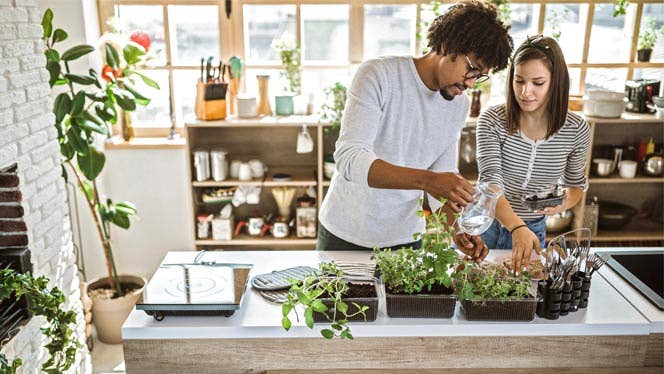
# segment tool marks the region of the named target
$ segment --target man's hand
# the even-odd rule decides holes
[[[458,249],[465,254],[471,257],[475,262],[479,263],[488,255],[489,251],[488,247],[484,244],[480,236],[471,236],[467,234],[463,233],[455,233],[453,239]]]
[[[443,173],[432,172],[424,190],[438,200],[442,197],[448,200],[448,204],[454,212],[460,212],[462,207],[473,201],[474,187],[459,174],[447,172]]]
[[[512,259],[513,269],[516,274],[521,273],[522,269],[526,267],[530,262],[531,254],[533,249],[539,254],[541,254],[540,242],[535,233],[534,233],[526,226],[513,230],[512,237]]]

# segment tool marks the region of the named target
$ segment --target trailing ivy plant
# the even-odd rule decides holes
[[[34,315],[46,317],[47,326],[41,328],[42,333],[50,340],[45,346],[49,353],[50,357],[42,366],[43,371],[50,374],[62,373],[69,369],[74,363],[77,350],[81,347],[81,343],[74,339],[73,328],[76,322],[76,315],[74,311],[65,311],[61,307],[65,300],[64,294],[56,287],[48,289],[48,279],[43,276],[35,278],[29,273],[18,273],[11,269],[2,269],[0,273],[0,302],[13,295],[17,298],[24,296],[28,302],[29,307]],[[19,357],[10,363],[4,355],[0,354],[0,373],[14,373],[22,365],[22,361]]]
[[[436,286],[452,287],[451,281],[450,270],[457,261],[457,253],[451,246],[453,228],[448,228],[446,214],[440,211],[430,214],[426,219],[426,229],[424,233],[414,235],[415,240],[422,239],[422,249],[414,249],[410,247],[405,247],[393,251],[389,249],[374,249],[374,257],[380,270],[383,281],[392,293],[411,294],[425,292],[429,292]],[[425,211],[421,210],[417,212],[420,217],[424,216]],[[441,204],[445,204],[445,199],[441,199]],[[423,199],[420,199],[420,207]]]
[[[505,267],[499,264],[488,263],[478,264],[472,261],[462,259],[453,275],[455,291],[459,300],[467,299],[477,301],[485,301],[491,299],[495,299],[505,301],[512,299],[533,298],[533,286],[530,275],[525,272],[516,275]]]
[[[279,40],[273,46],[279,53],[282,64],[285,70],[279,74],[286,79],[287,85],[284,90],[296,94],[301,94],[301,78],[302,68],[299,62],[300,49],[292,38],[286,35]]]
[[[349,305],[343,299],[349,290],[349,284],[343,277],[343,271],[333,263],[319,263],[320,271],[305,277],[302,282],[291,281],[292,285],[287,295],[287,300],[282,306],[282,326],[287,332],[291,328],[292,322],[288,316],[292,311],[299,322],[299,315],[296,309],[300,304],[304,309],[304,317],[306,326],[312,329],[314,325],[314,312],[322,314],[330,323],[330,328],[321,329],[321,335],[328,340],[337,337],[344,339],[353,339],[348,322],[353,316],[361,315],[366,321],[366,312],[370,307],[352,303],[355,308],[355,312],[349,312]],[[323,302],[324,298],[331,304],[330,308]]]
[[[61,52],[55,48],[56,43],[66,40],[68,35],[62,28],[52,29],[53,11],[47,8],[42,20],[43,38],[45,45],[46,67],[50,74],[50,87],[60,86],[66,89],[55,98],[53,110],[62,157],[63,178],[67,179],[67,170],[65,164],[70,167],[85,198],[93,218],[104,252],[108,276],[114,296],[123,296],[124,292],[119,282],[111,245],[111,224],[126,230],[130,227],[130,217],[135,216],[137,212],[136,207],[130,202],[116,202],[109,198],[101,199],[98,185],[98,178],[105,165],[105,154],[94,146],[95,137],[110,135],[110,125],[117,123],[118,114],[116,106],[125,111],[134,111],[138,105],[147,105],[150,101],[135,89],[136,78],[141,79],[146,85],[158,89],[158,84],[146,76],[135,71],[135,66],[142,61],[145,51],[141,45],[136,43],[129,44],[122,49],[124,61],[122,63],[117,50],[109,43],[104,43],[105,63],[110,69],[105,68],[105,73],[102,80],[94,69],[89,69],[88,74],[78,74],[71,71],[69,64],[74,61],[96,50],[91,45],[78,45]]]

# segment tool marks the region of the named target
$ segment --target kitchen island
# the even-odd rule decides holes
[[[455,372],[465,373],[474,368],[504,368],[503,372],[514,372],[514,368],[550,368],[543,372],[560,372],[559,368],[580,368],[562,372],[577,373],[592,369],[595,373],[661,373],[662,367],[646,368],[646,353],[651,342],[651,322],[633,306],[603,276],[593,276],[588,307],[555,320],[539,319],[528,322],[483,322],[466,320],[458,306],[452,319],[411,319],[386,317],[384,301],[381,297],[376,322],[350,323],[355,340],[324,340],[319,332],[324,324],[308,329],[302,320],[294,322],[290,332],[282,330],[280,305],[268,302],[248,286],[241,308],[230,317],[206,316],[168,316],[160,322],[138,310],[132,312],[123,327],[125,361],[127,373],[179,373],[189,371],[198,373],[287,372],[338,372],[351,369],[377,372],[448,368]],[[370,252],[327,251],[205,252],[205,261],[254,264],[250,276],[299,265],[315,266],[319,261],[335,260],[367,262]],[[162,263],[192,262],[198,252],[170,252]],[[495,257],[497,251],[492,251],[489,258]]]

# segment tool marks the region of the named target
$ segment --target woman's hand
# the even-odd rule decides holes
[[[458,249],[463,253],[471,257],[475,262],[479,263],[488,255],[489,251],[488,247],[485,245],[480,236],[471,236],[464,233],[460,233],[456,232],[453,237],[453,239]]]
[[[530,263],[531,254],[533,249],[540,255],[541,251],[540,242],[535,233],[530,230],[527,226],[523,226],[514,230],[512,233],[512,263],[514,272],[518,274]]]
[[[547,207],[543,209],[536,211],[537,213],[545,215],[552,215],[563,212],[568,209],[565,208],[565,204],[563,204],[553,207]]]

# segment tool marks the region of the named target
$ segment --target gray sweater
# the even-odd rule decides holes
[[[433,91],[425,86],[418,74],[412,57],[385,57],[364,62],[358,69],[350,88],[334,156],[336,163],[336,171],[321,207],[319,220],[331,233],[344,240],[365,247],[385,247],[412,242],[414,234],[424,231],[424,219],[417,216],[419,208],[418,200],[424,195],[421,190],[401,190],[372,188],[368,186],[368,171],[374,160],[381,159],[394,165],[428,170],[457,172],[457,142],[469,108],[467,95],[461,95],[448,102],[437,91]],[[432,208],[438,208],[440,203],[430,201]]]

